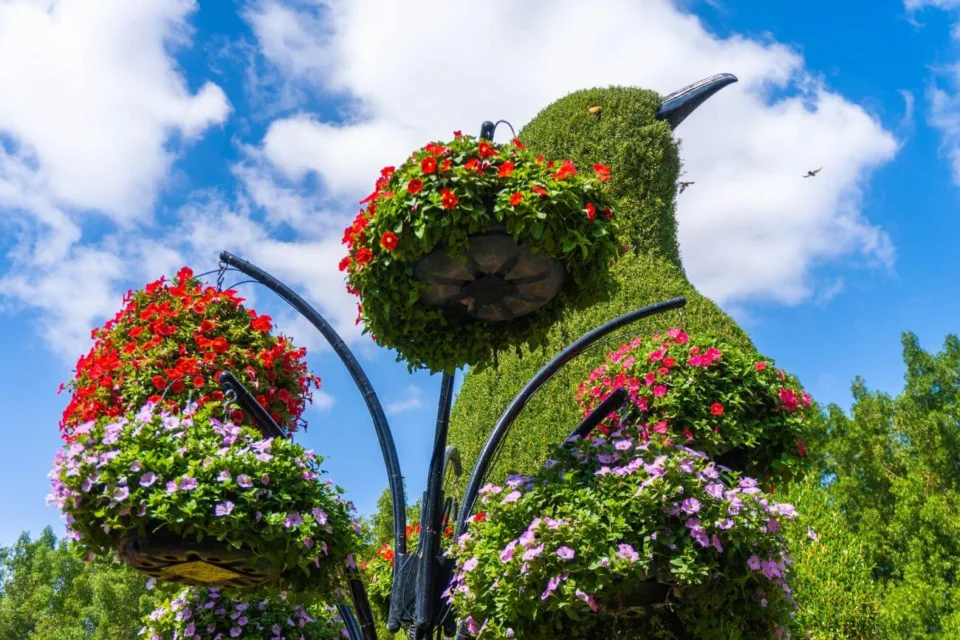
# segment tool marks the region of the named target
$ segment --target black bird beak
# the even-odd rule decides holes
[[[709,98],[723,88],[739,80],[732,74],[726,73],[712,76],[690,85],[663,98],[660,106],[656,115],[657,119],[666,121],[672,129],[676,129],[681,122]]]

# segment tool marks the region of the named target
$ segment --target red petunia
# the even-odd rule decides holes
[[[515,138],[514,137],[511,141],[518,149],[522,150],[526,149],[526,147],[519,139]]]
[[[486,159],[486,158],[498,156],[498,153],[494,147],[485,140],[480,140],[478,147],[478,152],[481,158]]]
[[[711,414],[715,416],[722,416],[724,412],[724,408],[722,404],[718,403],[713,403],[710,408]]]
[[[166,388],[166,380],[161,376],[157,375],[152,377],[151,381],[156,390],[161,391]]]
[[[251,323],[251,328],[257,331],[264,333],[269,332],[272,328],[272,318],[267,315],[261,315]]]
[[[544,188],[540,186],[536,185],[532,185],[531,187],[534,192],[542,196],[549,196],[548,191]]]
[[[509,177],[513,172],[515,168],[515,164],[511,161],[507,161],[501,165],[498,171],[498,176],[502,178]]]
[[[387,231],[381,236],[380,243],[383,248],[387,251],[393,251],[398,244],[398,237],[392,231]]]
[[[437,162],[436,158],[432,156],[428,156],[421,161],[421,171],[425,174],[431,174],[435,172],[437,168]]]
[[[229,350],[230,346],[226,339],[222,337],[217,337],[212,341],[211,345],[214,352],[222,354]]]
[[[802,457],[806,457],[807,453],[807,450],[804,443],[802,439],[798,439],[796,443],[797,447],[798,454]]]
[[[455,208],[458,202],[458,196],[452,191],[448,189],[441,189],[441,203],[443,207],[448,210]]]
[[[470,171],[480,171],[480,165],[479,160],[475,158],[471,158],[464,164],[464,168]]]
[[[449,157],[445,158],[440,168],[440,172],[443,173],[449,171],[451,168],[452,161]]]
[[[763,361],[759,361],[755,363],[754,367],[757,372],[762,371],[767,368],[767,363]]]
[[[576,174],[577,171],[572,161],[568,159],[565,159],[562,164],[561,168],[553,174],[553,178],[557,180],[563,180]]]
[[[598,180],[602,182],[606,182],[610,180],[610,174],[611,170],[608,166],[598,163],[593,164],[593,168],[597,175]]]
[[[593,203],[588,202],[585,208],[587,216],[589,220],[594,220],[596,216],[596,209]]]
[[[145,329],[141,326],[136,326],[131,329],[128,333],[129,338],[134,339],[140,335]]]
[[[423,187],[423,181],[417,178],[409,180],[407,187],[408,191],[411,195],[415,195],[421,191]]]
[[[510,201],[511,206],[517,207],[522,201],[523,197],[522,193],[516,192],[511,196]]]
[[[484,512],[478,512],[478,513],[474,515],[473,519],[474,523],[480,523],[485,522],[487,518],[487,514]]]
[[[343,272],[347,270],[352,263],[352,258],[346,255],[340,262],[338,266],[339,271]]]
[[[367,247],[362,247],[357,250],[355,258],[358,265],[364,265],[370,262],[373,256],[371,250]]]

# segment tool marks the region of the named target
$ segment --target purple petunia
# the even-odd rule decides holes
[[[569,560],[573,559],[575,555],[575,551],[571,548],[566,546],[562,546],[556,550],[557,556],[564,560]]]
[[[225,502],[217,504],[215,507],[215,515],[219,517],[229,515],[232,511],[234,507],[233,503],[229,501],[225,501]]]

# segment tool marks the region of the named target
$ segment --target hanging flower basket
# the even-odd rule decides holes
[[[677,328],[663,333],[640,336],[608,354],[606,363],[597,368],[577,389],[577,399],[585,414],[594,409],[615,389],[626,388],[630,399],[627,409],[609,417],[597,427],[596,435],[605,435],[625,424],[637,428],[642,440],[670,441],[688,445],[706,453],[722,465],[731,469],[759,474],[764,477],[788,475],[799,466],[806,455],[803,434],[806,422],[805,409],[811,405],[810,397],[793,377],[788,376],[769,361],[743,349],[702,336],[691,336]]]
[[[52,474],[53,499],[68,519],[68,536],[78,541],[81,554],[106,555],[116,550],[129,565],[159,579],[201,586],[247,587],[269,583],[278,587],[329,591],[357,541],[350,509],[331,480],[321,481],[320,458],[287,439],[264,439],[252,428],[219,421],[223,406],[213,402],[202,408],[188,407],[179,414],[156,410],[150,403],[136,413],[79,425],[74,431],[74,442],[58,452]]]
[[[303,640],[341,640],[347,636],[343,622],[333,606],[314,605],[309,607],[292,602],[283,593],[278,597],[272,597],[263,592],[246,593],[242,598],[227,598],[214,588],[188,588],[179,592],[176,597],[162,604],[144,619],[144,626],[139,635],[146,640],[171,640],[185,638],[208,639],[221,638],[259,640],[279,638],[299,638]]]
[[[202,406],[224,398],[216,376],[227,369],[252,391],[278,424],[291,433],[296,430],[306,403],[311,402],[310,387],[318,388],[321,380],[307,371],[304,349],[295,347],[286,337],[271,335],[272,318],[243,307],[236,291],[203,286],[185,266],[170,283],[163,278],[125,296],[123,307],[115,317],[93,331],[94,345],[77,363],[75,378],[66,386],[73,393],[60,424],[63,437],[70,442],[77,426],[105,416],[116,418],[151,401],[173,412],[191,400]],[[237,424],[252,424],[249,417],[237,409],[229,418]]]
[[[444,371],[483,361],[499,348],[539,340],[564,306],[590,303],[611,293],[609,266],[618,253],[614,215],[602,183],[610,178],[608,167],[577,168],[568,160],[554,163],[530,152],[517,140],[505,146],[457,133],[451,142],[427,144],[399,168],[385,167],[373,193],[361,202],[366,206],[345,231],[344,242],[350,250],[339,266],[347,273],[348,289],[361,297],[360,319],[379,344],[393,349],[412,366]]]
[[[681,445],[665,446],[642,441],[637,430],[623,429],[607,437],[578,443],[557,455],[537,477],[513,476],[504,486],[486,485],[478,508],[485,510],[473,518],[466,534],[450,548],[458,567],[448,594],[462,623],[473,636],[484,638],[608,637],[613,629],[641,630],[651,633],[678,629],[697,638],[762,638],[791,627],[793,606],[787,581],[789,560],[779,531],[796,515],[792,506],[769,501],[754,479],[722,472],[702,453]]]

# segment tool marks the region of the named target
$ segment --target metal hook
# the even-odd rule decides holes
[[[222,293],[223,287],[223,283],[225,275],[228,269],[228,265],[222,260],[218,264],[219,268],[217,278],[217,291]]]
[[[495,136],[496,127],[502,124],[506,124],[510,130],[512,135],[512,139],[515,139],[517,137],[514,129],[509,121],[503,120],[498,120],[494,125],[493,129],[493,133]]]

